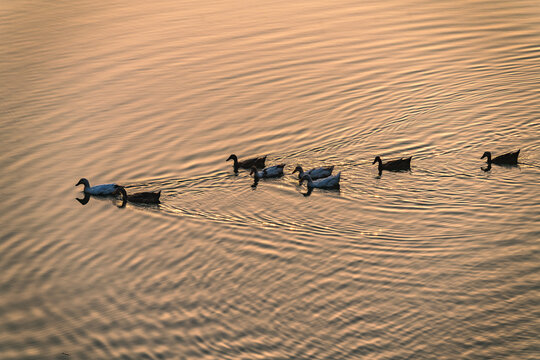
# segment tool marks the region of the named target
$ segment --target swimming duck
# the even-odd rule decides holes
[[[91,187],[89,181],[85,178],[81,178],[77,184],[75,186],[82,184],[84,185],[84,193],[91,195],[112,195],[117,189],[118,185],[116,184],[106,184],[98,185]]]
[[[142,192],[130,194],[128,195],[124,187],[122,186],[118,186],[115,194],[122,193],[122,201],[123,199],[122,208],[126,203],[128,201],[135,203],[156,204],[160,204],[160,199],[161,191],[157,192]]]
[[[314,180],[324,178],[329,176],[333,173],[334,166],[328,166],[316,168],[310,170],[306,172],[304,172],[301,166],[299,165],[298,164],[292,173],[299,171],[298,178],[300,182],[304,174],[310,175],[311,179]]]
[[[325,189],[338,189],[340,185],[340,179],[341,171],[338,174],[324,178],[314,181],[309,174],[304,174],[300,181],[301,185],[305,179],[306,180],[308,189],[318,188]]]
[[[500,164],[512,165],[516,165],[518,162],[518,158],[520,151],[520,149],[515,152],[511,152],[506,154],[500,155],[492,159],[491,156],[491,152],[487,151],[482,155],[481,159],[482,159],[487,156],[487,163],[488,165],[493,164],[491,163],[502,165]]]
[[[236,173],[237,173],[239,168],[249,169],[253,167],[260,168],[264,168],[266,159],[267,156],[248,159],[242,161],[238,161],[238,159],[236,155],[232,153],[226,161],[228,161],[232,159],[234,162],[233,166],[235,174]]]
[[[385,163],[383,163],[380,157],[381,156],[376,156],[373,162],[374,165],[377,161],[378,162],[378,166],[379,176],[381,175],[383,170],[396,171],[406,170],[410,170],[410,165],[412,157],[406,158],[402,158],[394,160],[389,161]]]
[[[254,175],[254,180],[257,181],[262,178],[272,178],[279,177],[283,175],[283,169],[285,165],[286,164],[279,164],[281,165],[270,166],[272,167],[267,167],[260,171],[259,172],[255,166],[254,165],[251,169],[250,175]]]

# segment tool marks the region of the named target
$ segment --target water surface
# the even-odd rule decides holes
[[[540,357],[539,277],[540,229],[540,7],[537,1],[403,1],[197,2],[164,0],[155,2],[9,1],[0,4],[1,219],[0,246],[0,359],[531,359]],[[84,176],[93,184],[117,182],[130,191],[163,190],[160,206],[127,205],[111,198],[92,198],[84,207],[74,199],[82,196],[75,183]],[[316,190],[308,197],[291,172],[298,163],[307,168],[330,164],[343,173],[340,191]],[[235,175],[226,159],[233,152],[241,158],[268,154],[268,165],[287,163],[283,179],[261,181],[254,190],[247,171]],[[483,169],[482,152],[489,150],[496,155],[521,148],[520,166]],[[372,160],[378,154],[383,160],[413,155],[411,172],[378,174]]]

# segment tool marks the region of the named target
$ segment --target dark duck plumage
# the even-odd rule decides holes
[[[135,203],[156,204],[160,204],[160,200],[161,191],[157,192],[142,192],[130,194],[127,193],[124,187],[118,185],[117,193],[122,195],[122,199],[123,201],[122,206],[125,206],[126,202],[129,201]]]
[[[519,150],[498,156],[492,159],[491,156],[491,152],[487,151],[482,155],[481,159],[482,159],[487,156],[487,164],[489,165],[493,164],[504,165],[516,165],[518,162],[518,157],[520,152],[520,148]]]
[[[378,163],[378,167],[379,175],[381,175],[383,170],[394,171],[410,170],[410,166],[412,157],[405,158],[401,158],[396,160],[386,161],[388,162],[383,163],[380,157],[381,156],[376,156],[373,162],[374,165],[377,161]]]
[[[235,172],[238,172],[239,168],[247,169],[251,169],[253,167],[257,167],[255,168],[261,169],[265,167],[266,156],[247,159],[242,161],[238,161],[238,158],[235,154],[231,154],[227,159],[226,161],[232,160],[234,161],[233,166]]]

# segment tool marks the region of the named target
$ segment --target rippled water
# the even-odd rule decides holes
[[[0,4],[1,158],[0,301],[0,359],[532,359],[540,357],[539,257],[540,249],[540,4],[536,1],[412,1],[188,2],[7,1]],[[162,189],[162,204],[155,206],[127,205],[111,198],[92,198],[84,207],[74,199],[82,195],[74,183],[86,176],[92,184],[118,182],[130,191]],[[233,152],[241,158],[268,154],[268,164],[287,163],[283,179],[261,181],[254,190],[247,171],[235,175],[226,159]],[[309,197],[291,173],[297,163],[307,168],[333,164],[342,174],[340,191],[315,190]],[[496,155],[521,148],[520,165],[483,171],[482,152],[489,150]],[[411,172],[376,174],[375,154],[387,159],[413,155]]]

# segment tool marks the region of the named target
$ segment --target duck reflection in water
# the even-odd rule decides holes
[[[325,191],[331,192],[331,193],[339,195],[341,194],[340,191],[340,187],[336,187],[338,188],[328,189],[322,189]],[[304,193],[300,193],[305,197],[309,197],[312,193],[314,188],[310,188],[308,187],[306,192]]]
[[[84,193],[84,198],[80,199],[82,198],[75,198],[80,204],[85,205],[89,202],[91,195],[87,193]]]
[[[520,168],[519,164],[496,164],[500,167],[505,168]],[[490,172],[492,168],[492,164],[490,163],[488,163],[486,167],[482,166],[479,168],[485,172]]]
[[[93,195],[86,193],[84,193],[84,198],[75,198],[80,204],[84,206],[85,205],[89,202],[91,197],[97,198],[103,200],[107,199],[111,199],[112,203],[114,204],[118,207],[123,207],[121,206],[116,204],[116,198],[113,197],[109,195],[110,196],[100,195]]]

